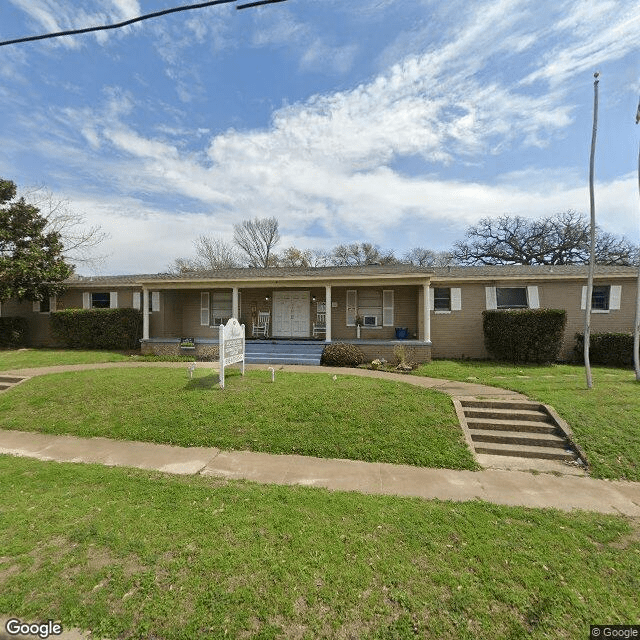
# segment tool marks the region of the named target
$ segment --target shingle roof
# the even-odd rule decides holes
[[[77,276],[67,281],[69,285],[140,285],[145,282],[165,280],[166,282],[226,280],[281,280],[289,278],[304,278],[317,279],[334,277],[401,276],[421,275],[430,276],[436,280],[524,277],[528,278],[545,277],[587,277],[587,265],[537,265],[533,266],[521,265],[452,266],[430,268],[404,264],[386,265],[344,266],[305,268],[238,268],[184,273],[180,274],[168,273],[123,275]],[[637,267],[596,265],[595,273],[599,276],[614,275],[634,277],[638,271]]]

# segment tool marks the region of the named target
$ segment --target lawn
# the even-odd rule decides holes
[[[636,381],[632,370],[598,367],[592,367],[594,386],[587,391],[583,367],[564,365],[539,366],[531,365],[518,366],[474,361],[434,361],[415,370],[416,375],[480,383],[511,389],[525,394],[531,398],[552,405],[571,427],[578,443],[585,451],[590,461],[592,477],[640,481],[640,385]]]
[[[218,375],[210,370],[196,370],[196,378],[189,380],[185,369],[121,368],[52,374],[34,378],[0,395],[0,422],[2,428],[89,437],[96,436],[188,446],[211,446],[228,450],[239,449],[280,454],[294,454],[460,469],[477,469],[465,442],[450,398],[438,392],[412,387],[401,382],[362,378],[343,374],[302,374],[277,372],[274,384],[269,371],[250,371],[242,378],[237,369],[229,369],[224,392],[218,388]]]
[[[98,466],[48,463],[0,455],[0,484],[3,488],[0,523],[0,612],[27,620],[60,619],[65,627],[77,626],[111,638],[181,640],[198,638],[367,639],[539,638],[566,639],[588,637],[589,623],[633,623],[640,618],[640,549],[638,523],[621,517],[497,506],[479,502],[455,503],[327,491],[302,487],[278,487],[200,477],[187,478]]]
[[[139,359],[139,356],[131,356],[117,351],[79,350],[47,349],[13,349],[9,350],[0,350],[0,372],[15,369],[74,364],[80,364],[110,362],[121,362]]]

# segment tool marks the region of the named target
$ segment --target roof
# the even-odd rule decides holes
[[[69,286],[80,285],[96,286],[100,285],[141,286],[147,283],[190,283],[218,281],[261,281],[304,280],[380,278],[423,278],[435,281],[460,280],[482,280],[503,278],[526,279],[586,278],[587,274],[587,265],[504,265],[458,266],[429,268],[406,264],[384,265],[281,268],[237,268],[194,272],[121,275],[77,276],[67,281]],[[595,271],[596,276],[636,277],[639,268],[631,266],[615,266],[597,265]]]

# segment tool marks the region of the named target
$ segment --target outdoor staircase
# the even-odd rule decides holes
[[[579,463],[580,457],[560,425],[543,404],[534,402],[515,400],[489,400],[459,399],[468,430],[476,453],[524,458],[534,458]]]
[[[285,340],[266,340],[246,340],[245,345],[245,363],[250,364],[271,364],[275,365],[286,364],[309,365],[320,366],[320,357],[325,346],[324,342]]]
[[[0,375],[0,391],[6,390],[25,380],[27,378],[15,376],[10,376]]]

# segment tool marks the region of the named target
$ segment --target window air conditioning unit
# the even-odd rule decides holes
[[[363,325],[366,326],[377,326],[377,316],[373,315],[365,315],[363,318]]]

